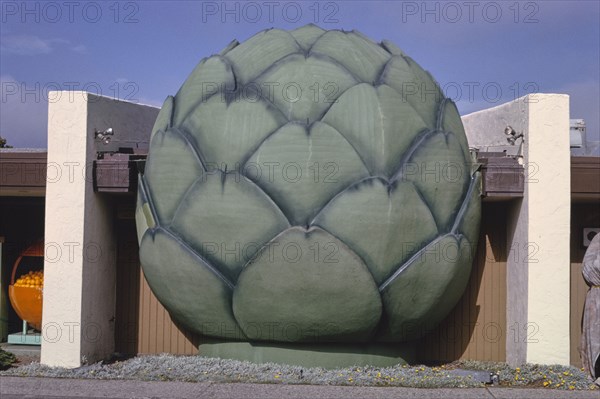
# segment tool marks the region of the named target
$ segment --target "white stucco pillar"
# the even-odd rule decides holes
[[[508,154],[521,156],[526,174],[523,199],[513,200],[508,204],[507,221],[507,311],[506,342],[507,363],[518,365],[526,362],[548,364],[569,364],[569,300],[570,166],[569,123],[569,96],[557,94],[533,94],[502,105],[464,116],[463,121],[470,146],[478,148],[482,151],[499,151],[506,150]],[[507,125],[525,136],[522,147],[509,145],[503,132]]]
[[[528,275],[528,331],[527,362],[570,365],[569,321],[570,303],[570,202],[571,195],[570,176],[569,101],[568,95],[550,94],[535,94],[529,96],[529,131],[526,149],[527,159],[530,167],[526,182],[528,190]]]
[[[114,215],[111,197],[93,192],[92,165],[97,156],[94,141],[94,131],[112,127],[120,139],[147,140],[159,109],[97,96],[83,92],[54,92],[49,95],[48,138],[48,172],[46,193],[44,287],[41,363],[52,366],[75,367],[102,359],[114,351],[115,282],[116,270],[116,236],[113,225]]]
[[[41,363],[53,366],[76,367],[81,364],[81,322],[83,274],[83,252],[80,248],[84,241],[86,183],[82,177],[82,168],[86,163],[88,155],[87,118],[87,101],[85,93],[77,92],[72,93],[54,92],[56,101],[49,102],[48,135],[48,169],[46,195],[45,231],[44,290]]]

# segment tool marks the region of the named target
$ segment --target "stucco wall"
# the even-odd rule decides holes
[[[507,290],[507,361],[515,366],[525,362],[569,364],[569,269],[570,181],[569,124],[569,99],[567,95],[551,94],[536,94],[523,97],[512,102],[464,116],[463,120],[470,146],[479,148],[483,151],[497,151],[506,146],[508,154],[521,154],[525,170],[524,199],[514,200],[509,207],[507,225]],[[526,136],[521,147],[507,145],[504,129],[508,125]]]
[[[528,288],[528,320],[531,324],[529,328],[532,340],[528,344],[527,361],[531,363],[545,363],[570,364],[569,320],[570,274],[570,151],[569,128],[569,99],[568,95],[550,94],[535,94],[529,96],[529,137],[527,149],[528,163],[535,163],[535,168],[530,168],[528,202],[529,232],[530,254]]]
[[[507,125],[511,126],[518,132],[526,131],[528,129],[529,113],[529,106],[526,96],[517,100],[502,104],[498,106],[473,113],[467,115],[462,118],[466,131],[470,147],[475,147],[483,151],[500,152],[506,150],[508,155],[519,155],[519,144],[513,146],[508,143],[504,131]]]
[[[115,278],[116,256],[116,236],[113,225],[114,211],[110,197],[93,192],[92,164],[96,156],[94,141],[94,131],[112,127],[120,140],[147,140],[158,112],[157,108],[125,102],[81,92],[55,92],[50,97],[58,100],[49,103],[48,146],[48,164],[60,174],[48,177],[46,197],[46,215],[45,238],[46,243],[44,300],[43,309],[43,332],[41,363],[54,366],[77,367],[84,363],[100,360],[114,351]]]

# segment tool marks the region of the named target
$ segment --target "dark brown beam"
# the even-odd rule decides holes
[[[571,197],[573,202],[581,202],[600,201],[600,157],[571,157]]]
[[[47,152],[44,150],[10,150],[2,149],[0,152],[0,196],[45,196],[47,171]]]

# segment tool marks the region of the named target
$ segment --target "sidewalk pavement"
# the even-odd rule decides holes
[[[0,377],[0,399],[35,398],[160,398],[173,399],[178,398],[249,399],[378,399],[408,398],[437,399],[478,399],[482,398],[499,399],[563,399],[600,399],[600,391],[563,391],[543,389],[525,389],[492,387],[488,388],[446,389],[429,389],[382,387],[315,386],[305,385],[222,383],[151,382],[126,380],[96,380],[19,377]]]

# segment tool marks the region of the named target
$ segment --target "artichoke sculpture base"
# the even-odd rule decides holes
[[[199,344],[199,355],[212,358],[220,358],[233,359],[258,363],[273,363],[293,365],[304,367],[320,367],[328,369],[357,366],[391,367],[400,364],[406,364],[415,363],[417,345],[413,342],[407,342],[390,344],[317,344],[266,343],[221,341],[215,340]]]

